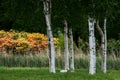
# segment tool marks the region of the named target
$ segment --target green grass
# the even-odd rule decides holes
[[[101,73],[103,72],[97,71],[98,72],[94,75],[92,75],[88,74],[88,70],[86,69],[75,70],[75,72],[60,73],[60,69],[57,69],[57,70],[55,74],[53,73],[49,73],[49,70],[46,68],[31,68],[27,67],[23,68],[9,68],[1,67],[0,70],[0,80],[120,80],[120,75],[119,77],[120,71],[116,70],[110,70],[105,74]]]

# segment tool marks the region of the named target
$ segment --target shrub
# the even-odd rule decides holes
[[[108,40],[108,52],[111,56],[111,54],[117,56],[115,57],[120,57],[120,53],[119,55],[120,51],[120,40],[116,40],[112,39],[110,40]]]
[[[0,49],[2,52],[3,54],[3,52],[7,54],[9,53],[10,54],[18,54],[16,53],[24,54],[33,52],[33,53],[37,51],[37,52],[41,52],[40,51],[45,49],[48,48],[48,40],[46,35],[38,33],[33,33],[21,32],[17,32],[13,30],[11,30],[8,32],[1,30],[0,33]],[[58,43],[58,38],[54,38],[54,43],[56,48],[57,48],[59,41]]]

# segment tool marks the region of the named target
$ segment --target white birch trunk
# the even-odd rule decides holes
[[[95,43],[94,30],[94,23],[95,23],[93,18],[88,17],[90,18],[88,19],[89,31],[89,41],[90,55],[90,62],[89,73],[91,74],[95,74],[96,72],[96,56]]]
[[[69,58],[68,45],[68,25],[66,20],[64,20],[64,53],[65,65],[65,70],[69,70]]]
[[[74,70],[74,53],[73,42],[73,38],[72,29],[69,30],[70,34],[70,68],[73,72]]]
[[[107,39],[106,26],[106,17],[104,20],[104,37],[105,41],[104,46],[104,59],[103,68],[103,72],[106,73],[107,67],[106,63],[107,65],[107,60],[106,62],[107,58]]]
[[[97,20],[96,22],[97,28],[100,34],[101,38],[101,49],[102,59],[101,68],[104,73],[106,73],[106,56],[107,46],[107,42],[106,29],[106,17],[104,20],[104,33],[103,31],[100,27],[99,25],[99,21]]]
[[[51,10],[50,12],[51,6],[51,1],[49,0],[44,0],[43,3],[44,7],[44,11],[45,17],[47,28],[47,32],[49,47],[49,71],[53,73],[55,73],[55,53],[54,44],[52,32],[51,27]]]
[[[101,37],[101,50],[100,51],[102,56],[101,69],[103,72],[103,66],[104,64],[103,65],[104,61],[104,46],[105,40],[104,42],[105,38],[104,40],[104,34],[102,30],[99,25],[99,20],[96,20],[96,27],[98,30]]]
[[[96,73],[96,46],[95,37],[94,33],[95,35],[95,31],[94,27],[95,21],[93,21],[93,34],[92,32],[93,36],[93,49],[94,61],[94,73]]]
[[[102,72],[104,69],[104,52],[105,44],[103,43],[105,43],[104,39],[105,41],[104,37],[104,33],[103,36],[101,40],[101,48],[102,60],[101,58],[102,61],[101,66]]]

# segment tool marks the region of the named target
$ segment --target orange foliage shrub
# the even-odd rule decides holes
[[[11,31],[7,32],[3,30],[1,30],[0,33],[0,50],[6,51],[6,53],[9,53],[9,51],[13,52],[13,51],[17,53],[23,53],[28,52],[32,50],[32,51],[36,50],[34,51],[38,51],[48,48],[48,42],[47,38],[44,34],[36,33],[19,32],[15,32],[14,30],[9,30]],[[58,41],[57,37],[56,39],[55,37],[54,40],[55,47],[57,47]]]

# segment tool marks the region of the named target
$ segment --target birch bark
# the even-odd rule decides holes
[[[103,70],[104,57],[104,46],[105,40],[104,42],[105,38],[104,40],[104,34],[100,26],[99,25],[99,20],[96,20],[96,27],[98,30],[100,34],[101,38],[101,50],[100,51],[102,56],[101,69]]]
[[[65,65],[65,70],[69,70],[69,58],[68,45],[68,25],[67,20],[64,20],[64,53]]]
[[[104,22],[104,37],[105,41],[104,48],[104,56],[103,54],[104,58],[103,68],[103,72],[106,73],[107,69],[107,60],[106,62],[107,58],[107,38],[106,27],[106,23],[107,19],[105,17]]]
[[[88,19],[89,31],[89,41],[90,55],[90,62],[89,73],[91,74],[95,74],[96,72],[96,56],[95,43],[94,30],[94,23],[95,23],[93,18],[88,17],[90,18]]]
[[[104,33],[103,30],[100,28],[99,24],[99,20],[96,21],[97,28],[100,34],[101,38],[101,50],[102,58],[102,62],[101,65],[102,63],[101,68],[104,73],[106,73],[106,67],[107,69],[106,64],[106,60],[107,46],[107,41],[106,28],[106,17],[104,20]]]
[[[73,42],[73,38],[72,29],[70,29],[69,31],[70,35],[69,33],[70,37],[70,68],[73,72],[74,70],[74,53]]]
[[[51,27],[51,0],[43,0],[44,9],[44,13],[47,27],[47,32],[49,47],[48,45],[49,51],[49,71],[53,73],[55,73],[55,55],[54,44],[52,32]]]

